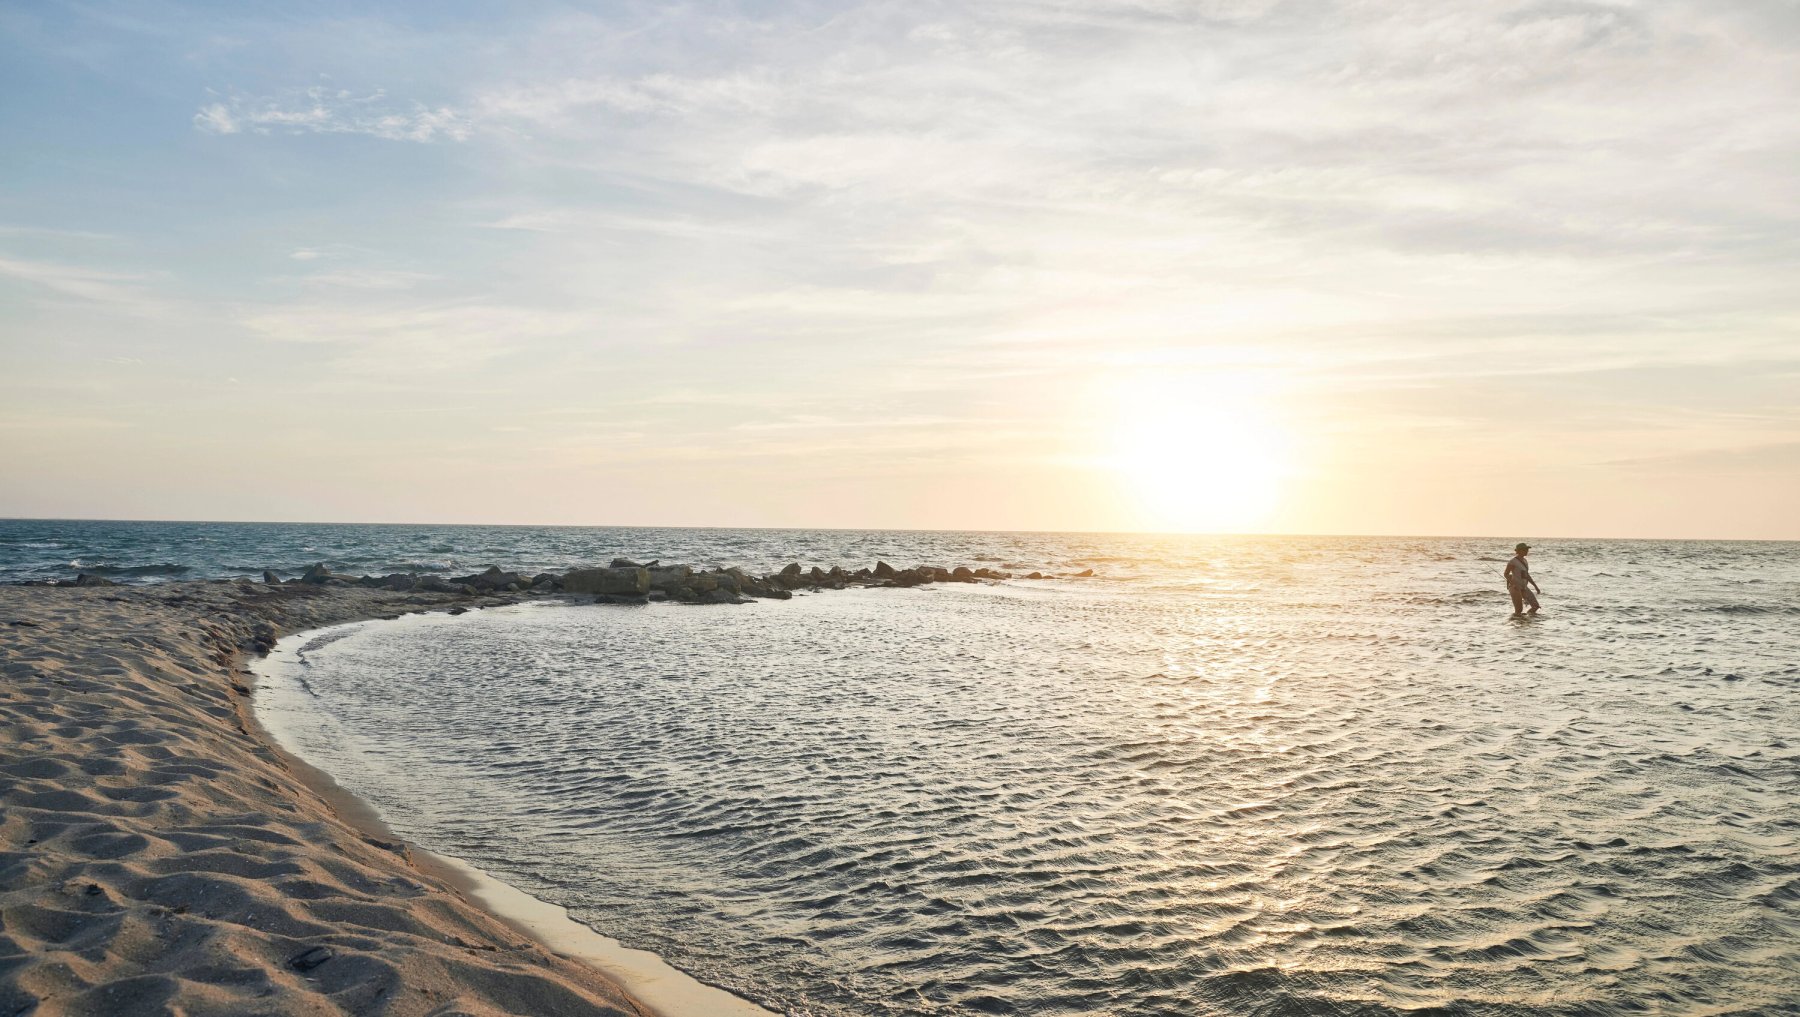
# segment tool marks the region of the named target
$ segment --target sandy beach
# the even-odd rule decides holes
[[[403,843],[382,838],[315,789],[320,779],[272,745],[256,727],[249,708],[248,655],[264,653],[285,633],[400,613],[503,602],[501,598],[239,581],[178,583],[145,588],[0,587],[0,990],[0,1015],[393,1015],[619,1015],[651,1012],[593,969],[554,953],[467,900],[449,875],[416,863]]]

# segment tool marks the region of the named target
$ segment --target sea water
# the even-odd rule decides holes
[[[1531,561],[1545,592],[1543,617],[1515,622],[1499,576],[1513,539],[1231,538],[874,532],[2,523],[0,565],[15,579],[98,562],[133,577],[227,575],[327,561],[339,570],[556,568],[627,555],[704,564],[981,564],[1094,578],[826,592],[738,607],[535,605],[344,626],[308,638],[287,676],[307,722],[300,752],[377,806],[403,836],[501,876],[604,932],[779,1011],[797,1014],[1793,1014],[1800,986],[1800,545],[1772,543],[1540,541]]]

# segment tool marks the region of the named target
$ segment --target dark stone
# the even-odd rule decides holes
[[[666,591],[678,586],[685,585],[693,574],[692,568],[686,565],[674,565],[650,571],[650,588]]]
[[[459,592],[458,588],[439,576],[422,576],[415,581],[412,592],[451,593]]]
[[[954,580],[966,582],[973,581],[975,575],[970,569],[965,566],[959,566],[952,570],[951,575]]]
[[[1090,578],[1095,575],[1094,570],[1090,568],[1074,574],[1074,577],[1079,578]]]
[[[100,576],[85,574],[79,574],[73,585],[80,587],[113,587],[119,584]]]
[[[288,965],[297,971],[304,973],[315,969],[334,958],[334,952],[327,946],[314,946],[296,955],[289,959]]]
[[[467,613],[468,609],[460,606],[451,608],[447,613],[453,616],[459,615]]]
[[[893,567],[884,561],[878,561],[874,567],[873,574],[876,578],[890,579],[895,578],[897,572]]]
[[[323,584],[333,577],[326,565],[321,562],[308,567],[299,578],[301,582],[316,584]]]
[[[619,567],[575,570],[565,575],[562,580],[562,588],[569,592],[642,596],[650,590],[650,573],[645,567]]]
[[[780,573],[783,577],[795,577],[800,576],[803,570],[801,565],[797,563],[791,563],[783,568]]]
[[[282,584],[280,579],[273,571],[265,570],[262,577],[264,583],[273,586]]]
[[[410,592],[416,589],[420,582],[419,578],[411,574],[403,573],[391,573],[379,580],[379,586],[384,589],[400,592]]]
[[[506,589],[514,584],[521,589],[530,584],[530,580],[518,573],[503,571],[497,566],[490,566],[479,574],[451,578],[450,583],[471,587],[478,591],[498,591]]]
[[[554,588],[558,583],[558,577],[552,573],[545,572],[536,575],[532,579],[530,584],[532,588]]]
[[[1026,576],[1027,579],[1035,580],[1044,578],[1043,574],[1037,571],[1033,571]]]

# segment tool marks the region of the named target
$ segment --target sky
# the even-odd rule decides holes
[[[875,3],[93,3],[0,5],[0,516],[57,517],[1800,539],[1800,7],[1790,1],[1028,0]]]

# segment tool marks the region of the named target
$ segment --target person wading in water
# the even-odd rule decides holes
[[[1542,592],[1532,578],[1526,560],[1531,547],[1527,544],[1521,542],[1515,546],[1515,556],[1508,561],[1503,573],[1513,605],[1513,616],[1518,617],[1537,614],[1540,606],[1532,588],[1538,593]],[[1523,610],[1529,604],[1529,611]]]

